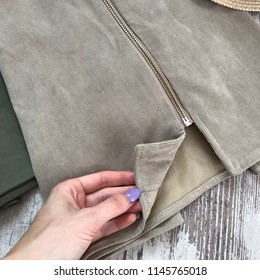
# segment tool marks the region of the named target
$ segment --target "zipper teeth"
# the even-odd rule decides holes
[[[165,91],[168,97],[178,113],[181,118],[183,122],[187,122],[190,124],[191,122],[186,116],[179,103],[173,95],[171,91],[171,88],[166,78],[157,65],[154,60],[144,47],[137,41],[133,32],[128,26],[122,19],[120,15],[113,5],[109,0],[102,0],[105,5],[111,14],[124,32],[130,40],[139,51],[145,59],[157,77]]]

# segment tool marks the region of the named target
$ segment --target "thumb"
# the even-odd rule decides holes
[[[96,219],[97,217],[99,224],[104,224],[110,220],[115,218],[121,215],[127,211],[133,204],[136,200],[137,201],[141,194],[140,190],[137,188],[133,188],[122,194],[116,194],[107,199],[99,204],[91,208],[93,209],[96,214]]]

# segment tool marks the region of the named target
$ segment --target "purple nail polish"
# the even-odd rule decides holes
[[[134,188],[129,190],[125,193],[125,195],[126,197],[130,203],[132,203],[136,201],[140,197],[141,193],[139,189],[138,188]]]

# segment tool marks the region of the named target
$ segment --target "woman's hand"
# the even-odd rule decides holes
[[[140,203],[136,202],[140,195],[140,191],[134,185],[134,176],[132,172],[126,171],[104,171],[89,175],[67,180],[59,184],[52,190],[48,199],[36,216],[31,226],[21,239],[7,255],[4,259],[80,259],[91,243],[103,237],[123,229],[135,222],[141,209]]]

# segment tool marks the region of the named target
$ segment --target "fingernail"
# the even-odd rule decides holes
[[[136,213],[136,219],[137,221],[140,217],[140,213]]]
[[[132,177],[130,178],[134,177],[134,173],[130,171],[129,172],[129,177]]]
[[[132,203],[136,201],[140,197],[141,193],[139,189],[138,188],[134,188],[129,190],[125,193],[125,195],[126,197],[130,203]]]

